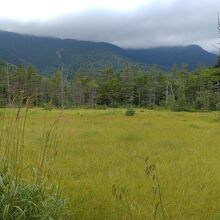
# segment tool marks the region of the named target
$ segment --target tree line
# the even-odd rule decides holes
[[[97,74],[91,69],[85,72],[80,68],[71,79],[65,73],[62,68],[57,70],[52,74],[48,76],[40,75],[32,65],[26,67],[23,65],[15,66],[1,63],[0,68],[0,107],[13,106],[21,95],[24,97],[23,102],[25,102],[25,97],[33,96],[33,106],[49,106],[68,108],[85,106],[90,108],[111,107],[141,107],[152,108],[159,106],[177,111],[204,110],[217,110],[220,106],[220,67],[206,68],[199,66],[195,71],[188,71],[186,64],[179,68],[175,65],[168,71],[162,70],[155,65],[150,67],[146,70],[137,67],[125,66],[119,71],[114,71],[110,68],[103,68]]]

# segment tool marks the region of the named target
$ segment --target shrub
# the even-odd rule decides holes
[[[105,105],[96,105],[96,107],[95,108],[99,110],[106,110],[107,108],[107,106]]]
[[[219,94],[217,93],[213,93],[207,90],[208,91],[202,91],[197,93],[198,95],[195,102],[195,108],[198,109],[205,110],[209,110],[213,111],[214,110],[218,110],[219,106],[219,104],[218,104],[220,101]]]
[[[43,105],[44,109],[45,110],[52,111],[53,107],[52,100],[50,100],[44,107]]]
[[[31,220],[32,219],[63,219],[67,216],[67,212],[65,210],[66,205],[64,200],[60,196],[57,190],[47,188],[44,184],[38,184],[33,182],[29,183],[26,183],[20,180],[16,180],[7,167],[0,169],[0,191],[1,195],[0,206],[0,219],[4,219],[11,220],[15,219],[19,220],[20,219],[24,220],[25,219]]]
[[[135,110],[133,108],[129,108],[129,110],[128,108],[125,114],[127,116],[133,116],[135,114]]]

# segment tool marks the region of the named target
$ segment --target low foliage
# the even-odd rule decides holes
[[[136,111],[132,108],[130,108],[126,110],[125,115],[128,116],[134,116],[135,112]]]
[[[50,189],[46,188],[49,186],[42,184],[32,183],[26,183],[20,180],[16,180],[8,168],[4,168],[0,170],[0,192],[1,196],[0,203],[0,218],[6,220],[14,220],[25,219],[29,220],[34,219],[38,220],[49,219],[59,219],[64,218],[67,214],[65,208],[66,207],[65,200],[62,199],[58,191],[52,188]]]

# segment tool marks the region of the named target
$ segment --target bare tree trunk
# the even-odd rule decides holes
[[[7,63],[7,71],[6,69],[7,77],[7,83],[8,97],[8,103],[10,107],[11,105],[11,100],[10,89],[10,85],[9,72],[8,61]]]
[[[175,101],[175,96],[172,85],[168,80],[168,82],[172,95],[174,103]]]
[[[155,107],[156,101],[156,83],[154,78],[153,92],[153,104]]]
[[[138,103],[139,101],[139,109],[141,106],[141,89],[139,87],[138,93],[139,99]]]
[[[167,82],[166,89],[166,93],[165,91],[166,99],[166,104],[168,104],[169,91],[168,90],[168,84]]]

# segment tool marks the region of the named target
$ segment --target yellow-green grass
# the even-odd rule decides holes
[[[166,111],[136,110],[135,117],[124,116],[125,110],[121,109],[93,110],[78,109],[76,110],[64,110],[61,123],[57,124],[60,133],[58,147],[58,154],[51,174],[58,180],[61,174],[61,186],[64,196],[68,198],[73,215],[72,219],[88,220],[93,219],[102,220],[129,219],[129,212],[127,203],[123,200],[117,200],[112,193],[112,188],[114,184],[121,188],[125,189],[131,214],[133,219],[153,219],[155,209],[154,192],[152,188],[152,181],[145,173],[145,158],[149,156],[151,162],[156,164],[162,193],[166,219],[194,219],[199,220],[220,219],[220,118],[218,112],[194,113],[175,113]],[[39,109],[29,109],[25,135],[25,162],[27,166],[35,162],[42,142],[42,134],[58,116],[59,110],[49,112]],[[156,219],[162,219],[161,207],[159,205]]]

